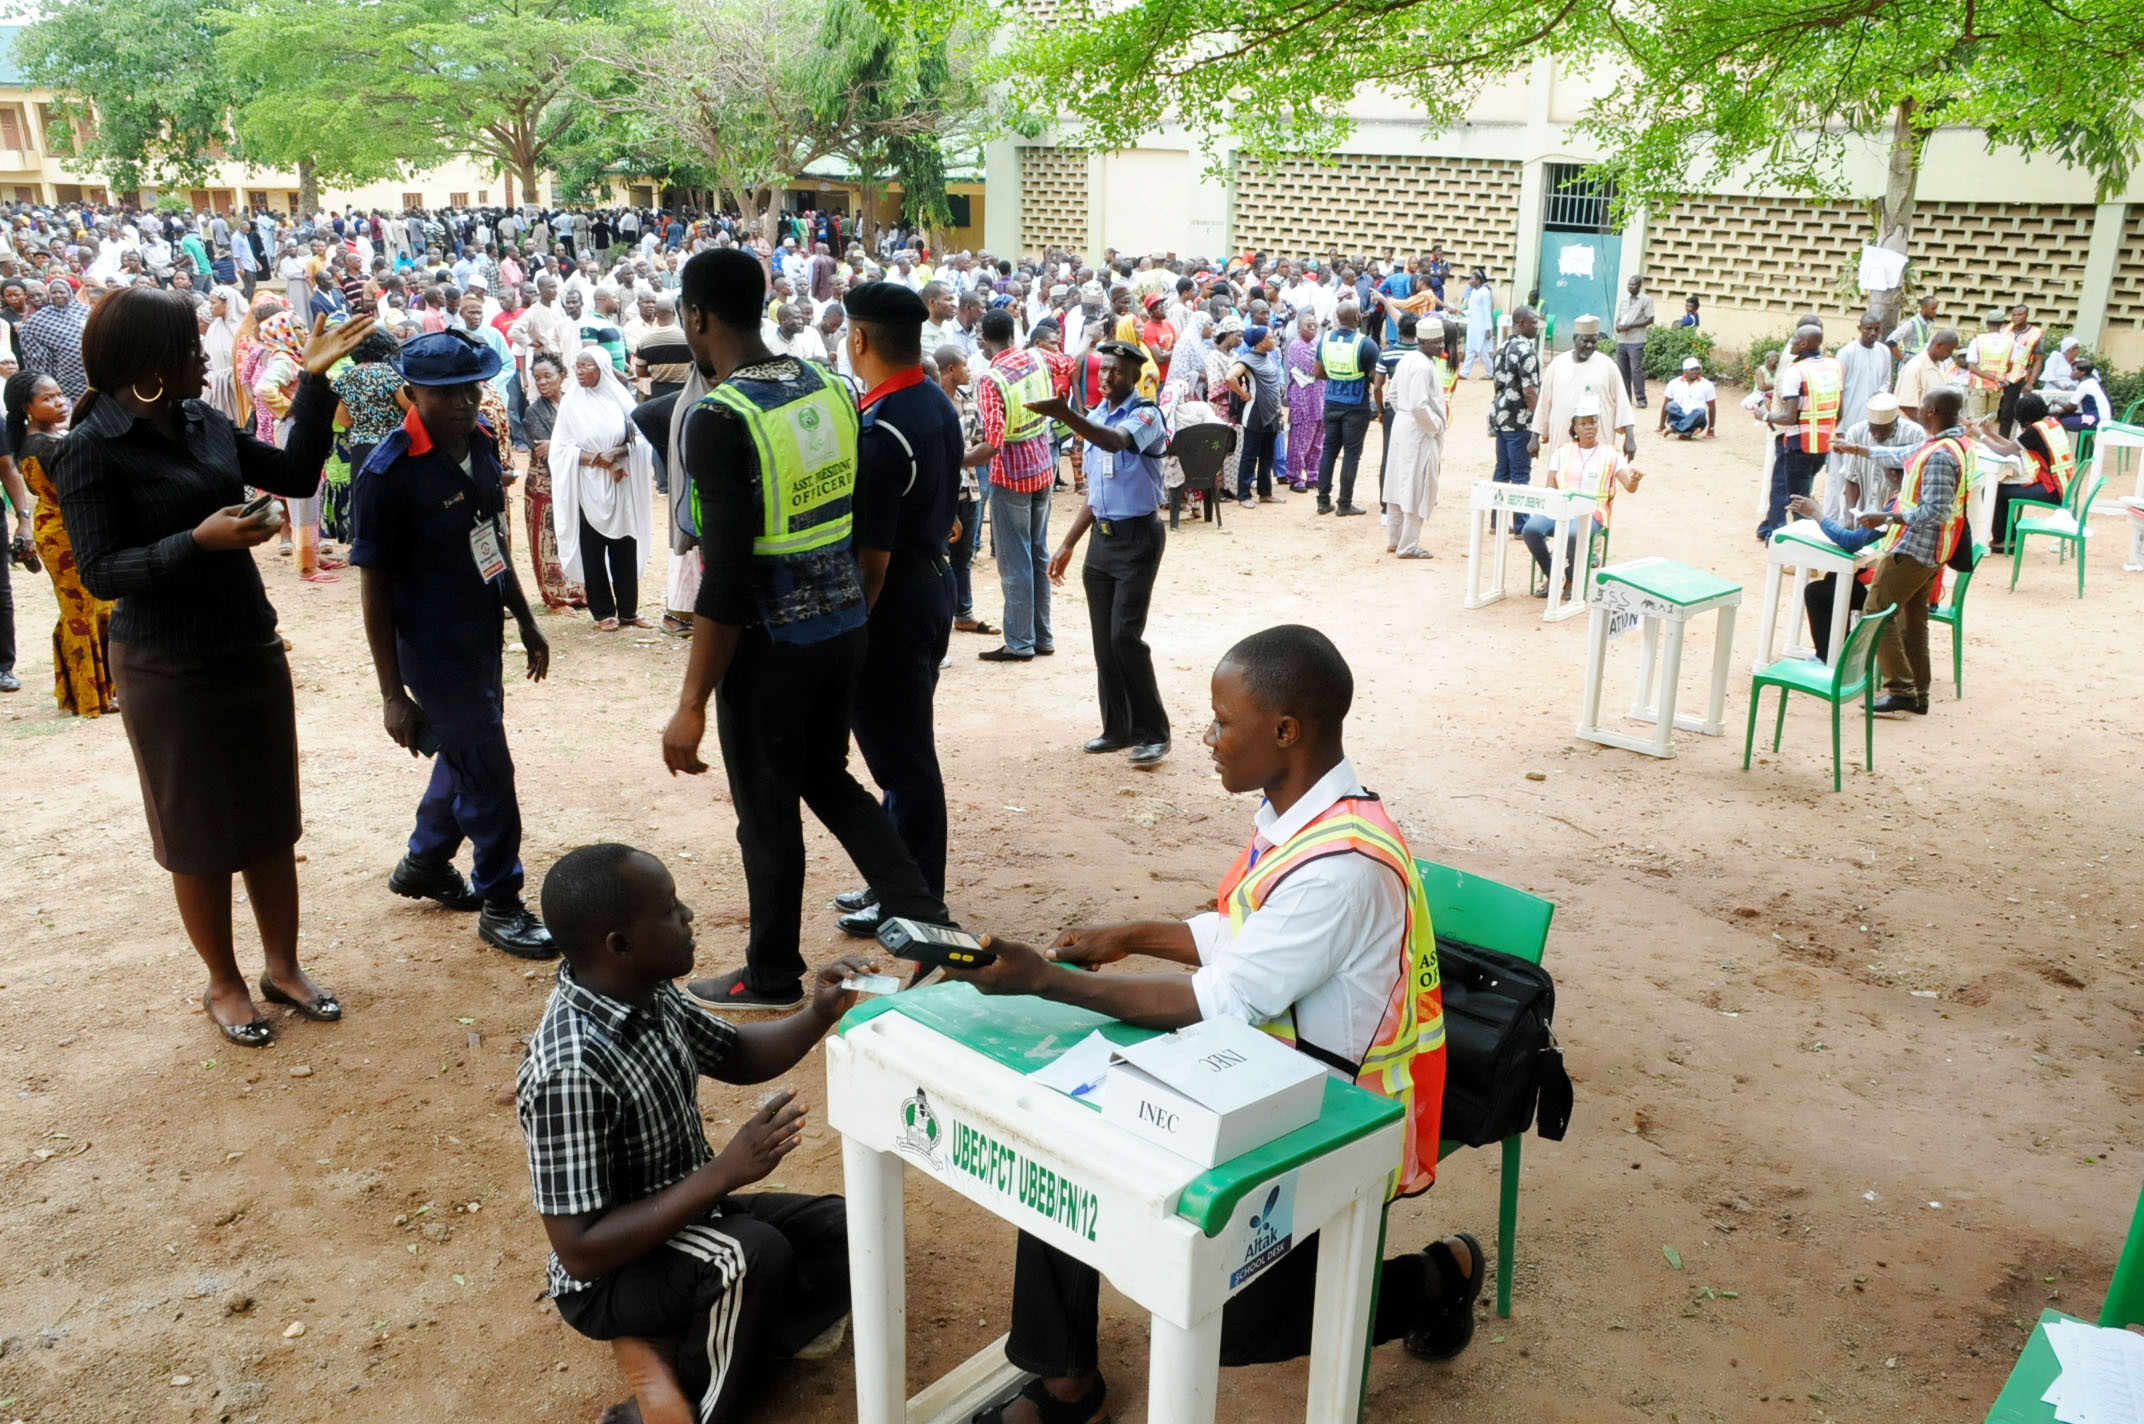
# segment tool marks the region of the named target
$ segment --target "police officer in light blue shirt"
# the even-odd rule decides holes
[[[1169,729],[1144,631],[1164,544],[1164,524],[1158,511],[1167,498],[1159,459],[1168,437],[1157,405],[1137,394],[1136,385],[1145,357],[1137,346],[1115,340],[1100,342],[1103,401],[1082,414],[1061,399],[1032,403],[1030,409],[1065,422],[1082,441],[1088,497],[1048,565],[1052,583],[1061,584],[1073,550],[1090,528],[1096,533],[1082,569],[1096,663],[1103,734],[1085,743],[1085,751],[1099,753],[1131,748],[1130,763],[1148,767],[1161,761],[1170,750]]]

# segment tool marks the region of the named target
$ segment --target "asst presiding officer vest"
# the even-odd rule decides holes
[[[1364,378],[1361,362],[1361,337],[1359,333],[1336,331],[1323,338],[1318,346],[1318,359],[1331,381],[1342,383],[1358,382]]]
[[[1905,460],[1899,492],[1891,505],[1894,510],[1905,514],[1918,506],[1922,473],[1929,457],[1939,449],[1947,449],[1956,463],[1959,472],[1952,498],[1952,505],[1938,537],[1936,561],[1939,565],[1948,561],[1958,546],[1967,522],[1967,506],[1973,468],[1969,451],[1963,442],[1951,435],[1930,439]],[[1905,531],[1904,525],[1893,525],[1887,529],[1879,544],[1879,551],[1887,555],[1902,541]]]
[[[749,432],[758,458],[762,521],[752,543],[752,582],[760,622],[776,641],[813,642],[863,625],[866,613],[850,549],[858,460],[859,417],[853,397],[810,362],[795,362],[799,375],[786,381],[730,378],[700,399],[735,415]],[[695,527],[706,529],[697,483],[692,483]]]
[[[1342,799],[1283,843],[1255,856],[1248,846],[1220,883],[1217,906],[1236,932],[1289,873],[1312,860],[1335,854],[1364,854],[1400,878],[1405,891],[1406,921],[1402,941],[1392,946],[1394,978],[1382,1020],[1366,1056],[1358,1064],[1300,1038],[1292,1015],[1261,1026],[1269,1033],[1314,1058],[1351,1075],[1358,1086],[1399,1102],[1406,1113],[1401,1159],[1387,1186],[1387,1198],[1421,1193],[1433,1183],[1439,1151],[1445,1072],[1445,1038],[1442,991],[1433,926],[1421,878],[1400,832],[1374,794]]]
[[[1841,410],[1844,375],[1842,365],[1833,358],[1813,357],[1800,362],[1802,393],[1798,412],[1800,436],[1804,453],[1826,453],[1830,450]]]
[[[2012,328],[2005,328],[2011,339],[2005,375],[2005,384],[2023,381],[2030,371],[2034,356],[2043,338],[2042,329],[2036,326],[2029,326],[2021,333]]]
[[[1048,423],[1047,418],[1030,410],[1032,403],[1049,399],[1054,391],[1047,370],[1039,358],[1029,352],[1030,371],[1016,377],[992,362],[986,369],[985,376],[999,389],[1005,408],[1004,443],[1010,443],[1030,439],[1042,434]]]
[[[2058,495],[2066,495],[2076,472],[2074,450],[2069,433],[2058,418],[2050,416],[2036,423],[2033,428],[2040,433],[2048,448],[2051,458],[2047,476],[2051,480]]]
[[[1976,355],[1972,377],[1978,387],[1989,390],[1999,389],[2006,381],[2012,360],[2014,341],[2012,332],[2007,327],[1998,331],[1984,332],[1977,338]]]

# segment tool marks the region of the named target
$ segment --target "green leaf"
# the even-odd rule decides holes
[[[1671,1269],[1679,1271],[1684,1270],[1684,1261],[1680,1252],[1673,1245],[1663,1245],[1662,1250],[1664,1256]]]

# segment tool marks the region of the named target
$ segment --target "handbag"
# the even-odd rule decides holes
[[[1532,1124],[1548,1140],[1562,1140],[1567,1130],[1573,1104],[1573,1091],[1552,1026],[1555,1002],[1553,979],[1539,965],[1496,951],[1439,936],[1437,944],[1442,983],[1447,1062],[1440,1137],[1480,1148],[1523,1133]]]

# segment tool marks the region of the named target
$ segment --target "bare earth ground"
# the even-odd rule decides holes
[[[1464,612],[1464,487],[1488,471],[1484,384],[1462,389],[1430,563],[1389,562],[1375,520],[1316,519],[1306,497],[1186,529],[1170,545],[1150,633],[1176,729],[1176,755],[1150,774],[1077,752],[1096,724],[1078,580],[1058,602],[1058,658],[1024,667],[977,664],[983,640],[959,635],[938,703],[955,827],[951,901],[968,924],[1037,938],[1077,920],[1194,912],[1245,835],[1253,804],[1223,795],[1198,744],[1209,667],[1235,637],[1278,620],[1313,621],[1341,642],[1359,678],[1350,749],[1424,854],[1530,888],[1559,904],[1549,950],[1578,1103],[1569,1141],[1528,1143],[1515,1312],[1449,1368],[1377,1353],[1369,1414],[1378,1420],[1978,1420],[2042,1306],[2095,1311],[2135,1197],[2140,1043],[2139,925],[2136,628],[2144,593],[2104,523],[2083,603],[2049,553],[2034,552],[2015,595],[1992,570],[1971,597],[1967,701],[1939,682],[1929,718],[1878,725],[1878,767],[1830,793],[1821,707],[1797,702],[1783,753],[1742,772],[1735,738],[1680,737],[1671,763],[1574,742],[1585,625],[1543,626],[1530,598]],[[294,644],[309,833],[302,845],[309,961],[349,1008],[339,1027],[282,1019],[274,1049],[227,1048],[198,1016],[202,976],[149,851],[120,723],[56,719],[46,698],[49,584],[18,578],[26,692],[4,703],[7,775],[0,1054],[13,1094],[0,1125],[0,1421],[588,1419],[618,1394],[607,1351],[573,1336],[541,1300],[543,1254],[512,1111],[494,1101],[544,1003],[550,974],[480,948],[469,919],[390,897],[384,888],[425,773],[381,734],[353,579],[312,589],[270,553],[264,568]],[[726,968],[741,942],[742,882],[722,780],[666,777],[657,751],[685,648],[553,617],[554,679],[510,696],[533,875],[575,843],[622,837],[664,855],[700,912],[704,961]],[[1762,573],[1750,512],[1760,437],[1738,413],[1718,442],[1641,442],[1650,482],[1618,508],[1615,555],[1675,554],[1747,586],[1728,720],[1740,734]],[[1011,1230],[912,1175],[910,1381],[920,1387],[1006,1328]],[[1494,1238],[1495,1154],[1466,1153],[1392,1219],[1400,1247],[1460,1226]],[[774,1422],[852,1418],[847,1356],[785,1377],[765,1416]],[[1300,1419],[1300,1366],[1229,1372],[1223,1419]],[[1121,1420],[1144,1419],[1144,1322],[1111,1297],[1104,1339]],[[838,1142],[821,1127],[778,1177],[791,1189],[840,1190]],[[813,902],[852,883],[837,847],[813,827]],[[713,1139],[758,1091],[703,1089]],[[1635,638],[1615,644],[1613,706],[1635,680]],[[1711,653],[1709,626],[1692,636],[1685,706]],[[977,565],[986,614],[999,604],[988,562]],[[822,1074],[811,1059],[793,1076],[815,1098]],[[828,915],[808,953],[838,948]]]

